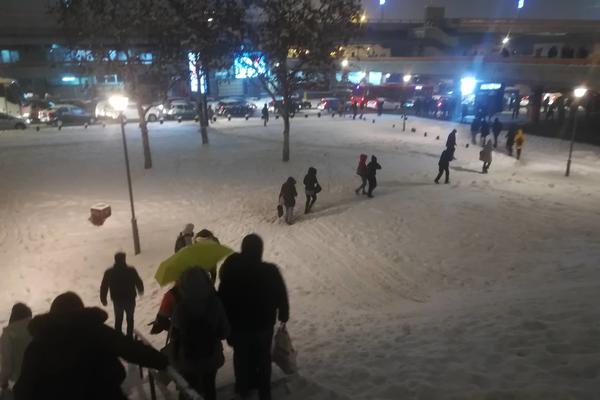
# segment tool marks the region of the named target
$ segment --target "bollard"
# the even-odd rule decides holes
[[[248,121],[249,120],[249,116],[247,113],[245,116],[245,120]]]
[[[231,115],[228,115],[227,117],[228,121],[231,121],[232,118]]]
[[[391,126],[394,128],[396,128],[396,125],[394,124]]]
[[[307,114],[305,114],[305,118],[308,118],[310,116]]]
[[[217,117],[213,117],[213,122],[217,122]]]
[[[106,124],[104,123],[102,123],[102,128],[106,128]]]
[[[164,119],[162,117],[159,121],[160,124],[162,125],[164,123]]]
[[[85,123],[84,125],[84,129],[87,129],[88,127],[88,123]]]
[[[467,143],[465,147],[468,148],[469,148],[469,143]]]
[[[372,123],[375,124],[375,119],[374,120],[373,118]]]
[[[321,118],[321,113],[320,112],[317,114],[318,118]]]
[[[411,132],[414,133],[416,133],[416,128],[411,128]]]
[[[276,115],[275,118],[277,121],[279,119],[279,115]]]
[[[38,126],[36,126],[36,131],[39,132],[40,131],[40,127]]]
[[[428,134],[426,133],[428,132],[424,132],[424,137],[427,137]]]
[[[440,135],[436,136],[436,140],[440,140],[440,136],[438,136]]]
[[[178,123],[181,123],[182,122],[182,118],[180,115],[177,119]]]

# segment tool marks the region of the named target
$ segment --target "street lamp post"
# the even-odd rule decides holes
[[[135,213],[133,193],[132,188],[130,168],[125,130],[125,119],[123,113],[128,104],[128,98],[123,96],[113,96],[108,100],[111,106],[115,111],[119,112],[119,118],[121,129],[127,178],[128,187],[131,211],[131,220],[133,237],[134,249],[134,254],[141,254],[139,234]]]
[[[576,134],[577,126],[577,115],[581,98],[585,96],[587,92],[587,89],[583,87],[579,87],[574,90],[575,102],[574,117],[574,121],[571,139],[567,164],[565,175],[566,177],[570,177],[570,171],[572,159],[572,155],[573,151]]]

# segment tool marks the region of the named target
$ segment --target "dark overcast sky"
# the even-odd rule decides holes
[[[385,19],[422,19],[424,12],[424,7],[428,5],[445,6],[446,10],[446,16],[451,18],[458,17],[510,18],[516,16],[517,4],[518,0],[386,0],[385,11]],[[521,17],[526,18],[563,19],[600,19],[600,0],[525,0],[525,6],[521,11]],[[380,17],[379,0],[362,0],[368,15],[376,18]]]

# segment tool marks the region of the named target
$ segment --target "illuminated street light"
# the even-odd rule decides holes
[[[508,44],[510,40],[509,36],[507,36],[502,39],[502,44],[504,45]]]
[[[465,77],[461,79],[461,92],[463,96],[469,95],[473,93],[475,90],[477,84],[477,80],[473,77]]]
[[[134,251],[136,255],[140,253],[140,246],[139,233],[136,220],[132,187],[129,161],[125,131],[125,119],[123,113],[128,106],[129,100],[127,97],[119,95],[114,95],[109,98],[109,103],[112,108],[119,113],[119,121],[120,119],[122,137],[125,160],[127,179],[129,194],[132,219],[131,218],[134,247]]]
[[[344,59],[341,61],[341,65],[343,68],[347,68],[349,66],[349,62],[348,59]]]
[[[406,83],[410,82],[412,78],[412,76],[413,75],[407,74],[403,76],[403,82]]]
[[[362,14],[360,17],[360,22],[362,23],[366,22],[367,18],[366,14]]]
[[[565,176],[568,177],[570,176],[570,170],[572,158],[573,149],[576,135],[577,125],[577,115],[579,108],[581,99],[587,94],[588,89],[584,87],[577,87],[573,93],[575,98],[574,119],[574,123],[571,140],[568,159],[567,164]]]

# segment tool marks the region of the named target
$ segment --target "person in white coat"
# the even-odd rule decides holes
[[[8,389],[10,382],[16,382],[20,375],[22,361],[24,353],[31,340],[31,336],[28,330],[28,325],[32,317],[32,311],[28,306],[22,303],[18,303],[13,306],[9,320],[9,324],[4,328],[0,340],[1,363],[0,376],[0,383],[3,391]]]

